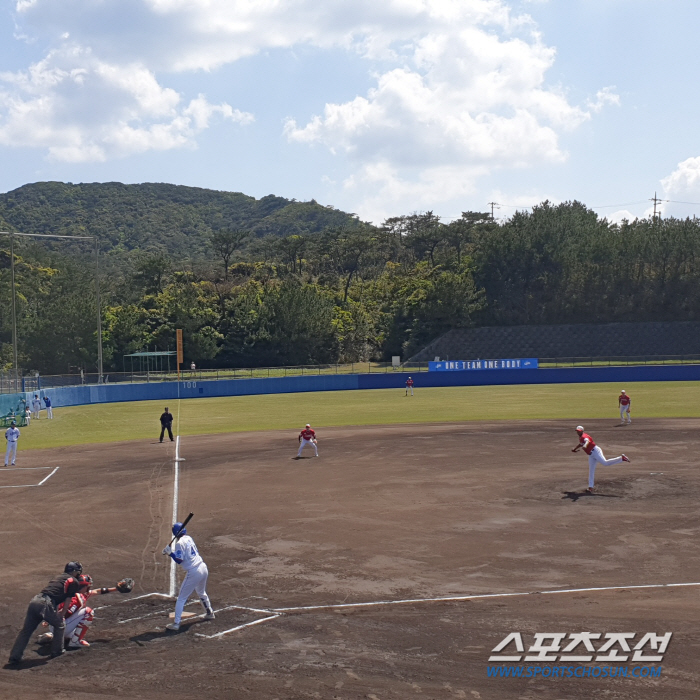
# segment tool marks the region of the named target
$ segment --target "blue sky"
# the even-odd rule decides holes
[[[700,24],[700,3],[689,0],[383,0],[69,0],[0,0],[0,192],[38,181],[99,182],[163,182],[241,192],[258,197],[273,194],[332,205],[377,223],[390,216],[432,210],[446,221],[467,210],[485,211],[493,201],[501,218],[540,202],[578,199],[612,220],[649,215],[655,191],[664,215],[700,216],[700,155],[695,31]]]

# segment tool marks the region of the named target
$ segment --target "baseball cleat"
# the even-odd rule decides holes
[[[586,493],[590,493],[590,494],[594,493],[594,487],[589,487],[586,489]]]
[[[213,611],[209,612],[208,612],[204,615],[204,619],[207,620],[213,620],[215,619],[215,615]]]
[[[623,461],[625,462],[629,462],[631,461],[626,455],[622,454],[621,456]]]
[[[166,629],[172,631],[179,631],[180,627],[180,623],[170,623],[166,625]]]
[[[53,639],[53,634],[51,633],[45,633],[40,635],[37,639],[37,643],[41,645],[50,643]]]
[[[86,647],[88,647],[91,645],[85,640],[81,640],[75,641],[71,640],[66,648],[71,649],[78,649]]]

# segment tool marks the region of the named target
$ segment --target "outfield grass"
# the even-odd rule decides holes
[[[416,388],[414,397],[405,397],[403,389],[320,392],[181,400],[167,402],[176,419],[174,427],[182,435],[207,434],[227,432],[288,429],[296,432],[308,421],[315,427],[354,425],[440,422],[482,420],[569,419],[576,423],[592,418],[618,418],[617,398],[621,386],[616,383],[536,385],[430,388]],[[77,444],[110,442],[158,437],[160,415],[166,402],[145,401],[55,408],[53,422],[42,419],[23,429],[19,445],[20,450]],[[632,399],[632,417],[700,417],[700,382],[646,382],[624,385]]]

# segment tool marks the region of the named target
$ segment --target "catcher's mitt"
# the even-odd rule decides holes
[[[121,593],[126,593],[131,592],[135,584],[134,579],[127,577],[118,582],[116,585],[117,590]]]

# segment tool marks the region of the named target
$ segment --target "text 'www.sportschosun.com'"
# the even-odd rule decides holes
[[[593,666],[520,666],[487,666],[487,674],[488,678],[537,678],[560,679],[583,678],[629,678],[633,679],[648,678],[660,678],[662,671],[662,666],[611,666],[607,667]]]

